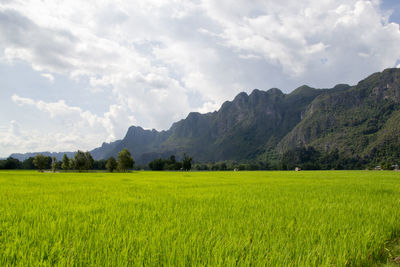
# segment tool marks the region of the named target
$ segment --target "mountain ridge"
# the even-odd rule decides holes
[[[386,132],[400,123],[385,124],[400,110],[400,69],[387,69],[382,72],[372,74],[354,86],[345,91],[331,92],[315,99],[306,112],[306,116],[278,145],[278,150],[282,152],[294,147],[305,146],[311,145],[321,150],[328,151],[334,149],[338,149],[349,156],[355,155],[360,156],[367,156],[376,145],[387,142],[393,136],[388,136],[378,144],[376,138],[388,135],[380,131],[386,128]],[[391,134],[398,138],[399,133],[395,134]],[[375,141],[375,146],[371,147]]]
[[[138,164],[146,164],[154,158],[167,157],[174,153],[179,157],[185,153],[189,154],[198,162],[236,161],[265,159],[269,160],[297,147],[315,146],[316,149],[326,152],[336,149],[341,153],[351,157],[373,157],[377,150],[389,141],[398,143],[399,139],[396,123],[400,117],[400,69],[387,69],[382,72],[375,73],[362,80],[356,85],[339,84],[329,89],[318,89],[303,85],[286,94],[277,88],[272,88],[266,91],[255,89],[249,94],[242,92],[235,96],[232,101],[225,101],[217,111],[201,114],[197,112],[190,112],[186,118],[173,123],[169,129],[164,131],[146,130],[139,126],[131,126],[123,139],[107,143],[90,151],[95,159],[106,159],[111,156],[116,156],[121,149],[128,148]]]

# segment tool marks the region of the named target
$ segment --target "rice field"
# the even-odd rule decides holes
[[[391,247],[400,236],[400,172],[379,171],[239,172],[154,172],[108,173],[40,173],[32,171],[2,171],[0,175],[0,266],[7,266],[169,266],[234,266],[378,266],[391,263],[389,259],[394,256]]]

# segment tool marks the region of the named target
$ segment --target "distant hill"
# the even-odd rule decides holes
[[[199,162],[210,162],[231,160],[235,161],[268,160],[297,147],[311,146],[320,151],[327,152],[334,150],[347,157],[361,157],[366,158],[395,157],[400,149],[400,69],[388,69],[380,73],[376,73],[361,81],[355,86],[340,84],[330,89],[316,89],[304,85],[286,95],[276,88],[265,91],[256,89],[249,95],[243,92],[239,94],[231,101],[225,102],[218,111],[204,114],[192,112],[186,118],[174,123],[168,131],[145,130],[141,127],[131,126],[123,139],[110,143],[106,143],[90,152],[95,159],[106,159],[112,156],[116,157],[119,151],[125,148],[129,149],[138,164],[145,164],[158,157],[167,157],[173,154],[180,156],[185,152]],[[11,156],[22,159],[32,154],[14,154]],[[49,153],[59,158],[65,153]]]
[[[27,153],[14,153],[9,156],[16,159],[22,161],[30,157],[34,157],[38,154],[41,154],[45,156],[49,156],[51,157],[55,156],[59,161],[62,160],[64,154],[65,154],[70,158],[74,156],[76,152],[31,152]]]

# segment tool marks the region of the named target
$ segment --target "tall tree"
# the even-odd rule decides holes
[[[37,154],[34,158],[33,163],[38,169],[41,173],[43,171],[48,163],[48,157],[45,156],[41,154]]]
[[[89,151],[85,152],[86,161],[85,168],[86,170],[90,170],[93,169],[94,161],[94,160]]]
[[[118,169],[125,172],[126,171],[134,166],[135,161],[133,159],[130,152],[125,148],[119,152],[118,157],[117,164],[118,162]]]
[[[182,166],[183,170],[188,171],[191,169],[192,159],[192,158],[186,155],[186,152],[184,155],[183,163],[182,161]]]
[[[79,171],[84,171],[87,165],[86,161],[86,157],[85,153],[79,150],[78,150],[74,157],[74,168]]]
[[[111,157],[107,160],[106,167],[109,172],[113,172],[117,167],[117,163],[114,157]]]
[[[69,170],[70,168],[70,161],[67,155],[65,153],[63,156],[61,168],[65,171]]]

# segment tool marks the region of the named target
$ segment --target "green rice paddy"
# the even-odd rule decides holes
[[[358,171],[267,172],[142,172],[110,174],[106,173],[41,173],[30,171],[0,171],[0,266],[45,266],[49,265],[72,266],[213,266],[217,265],[228,266],[370,266],[390,263],[390,258],[395,256],[389,247],[400,237],[400,172]]]

